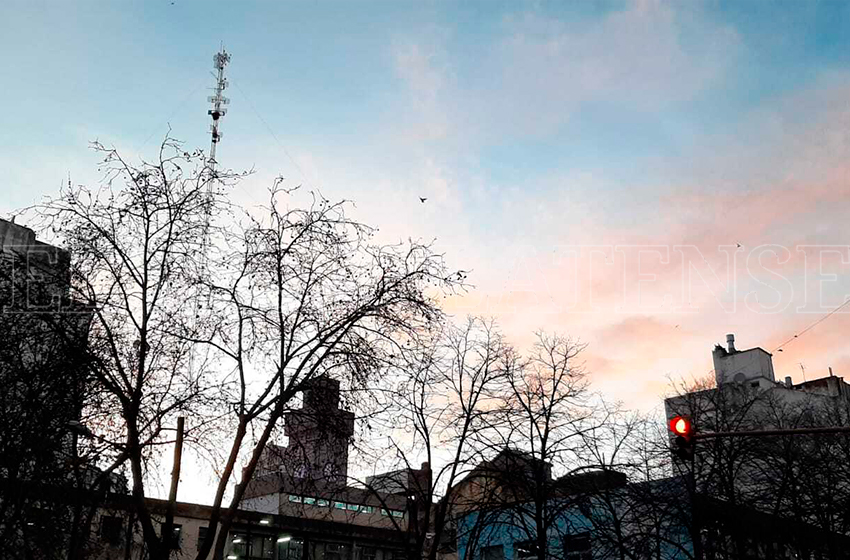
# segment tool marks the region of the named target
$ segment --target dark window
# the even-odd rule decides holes
[[[533,541],[514,542],[514,557],[516,560],[533,559],[538,557],[537,550],[537,544]]]
[[[203,526],[199,528],[198,533],[198,537],[196,547],[198,549],[200,549],[203,543],[206,538],[209,528]]]
[[[123,527],[123,520],[121,517],[113,516],[102,516],[101,521],[100,534],[102,539],[111,545],[118,545],[121,541],[121,535]]]
[[[755,382],[751,382],[750,386],[754,388],[760,387],[759,386],[759,382],[757,381],[753,381]]]
[[[278,557],[282,560],[302,560],[303,550],[303,540],[292,538],[287,541],[279,541],[280,551]]]
[[[377,552],[375,547],[362,547],[360,550],[360,560],[376,560]]]
[[[590,534],[587,532],[570,535],[565,536],[563,540],[564,552],[564,556],[565,560],[592,560],[591,543]]]
[[[335,543],[325,543],[323,560],[348,560],[348,549],[347,545]]]
[[[504,549],[503,545],[495,545],[491,546],[486,546],[482,547],[481,556],[483,560],[504,560]]]
[[[171,536],[168,543],[169,547],[173,549],[179,549],[181,546],[182,525],[174,523]]]
[[[246,556],[248,552],[248,548],[249,538],[247,534],[241,533],[233,533],[230,539],[230,546],[229,555],[231,554],[240,557]]]
[[[253,535],[251,538],[250,549],[249,553],[251,558],[273,558],[274,556],[276,545],[275,540],[272,536],[266,535]]]

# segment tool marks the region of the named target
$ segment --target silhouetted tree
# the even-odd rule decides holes
[[[378,496],[388,492],[405,495],[408,503],[406,525],[392,518],[395,528],[409,533],[408,558],[434,560],[442,550],[455,546],[454,517],[463,513],[471,506],[459,492],[458,482],[472,472],[482,457],[480,446],[483,431],[491,428],[491,423],[485,419],[498,402],[497,390],[503,386],[505,359],[512,351],[492,321],[470,316],[462,325],[446,324],[436,337],[425,344],[405,349],[407,366],[393,380],[387,408],[371,422],[384,422],[382,427],[390,436],[377,439],[386,446],[361,452],[394,457],[389,461],[373,461],[376,468],[388,468],[390,472],[366,480],[364,485]]]
[[[340,380],[349,391],[373,388],[382,373],[401,364],[403,348],[418,344],[422,337],[438,327],[443,317],[434,297],[443,290],[451,290],[459,281],[447,273],[440,258],[428,246],[412,241],[406,244],[382,245],[373,242],[373,229],[346,216],[347,202],[333,203],[313,192],[308,205],[302,208],[290,206],[293,194],[278,183],[269,191],[269,204],[258,213],[246,215],[228,231],[222,231],[201,283],[208,295],[210,316],[217,318],[196,336],[184,335],[187,342],[207,344],[234,373],[225,393],[235,426],[216,491],[209,534],[197,554],[203,559],[211,548],[216,526],[221,526],[213,557],[222,558],[234,512],[280,419],[306,384],[320,375]],[[226,511],[220,507],[241,455],[245,454],[247,462]],[[252,431],[259,434],[254,441],[247,437]]]

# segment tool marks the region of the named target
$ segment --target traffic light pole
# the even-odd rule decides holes
[[[703,432],[695,431],[691,437],[695,440],[710,439],[725,437],[755,437],[774,436],[789,435],[812,434],[850,433],[850,426],[833,426],[831,427],[798,428],[759,430],[741,431],[709,432]]]
[[[694,443],[699,440],[706,440],[731,437],[760,437],[794,435],[833,434],[850,433],[850,426],[841,426],[755,430],[711,432],[698,432],[686,417],[674,417],[669,423],[671,431],[677,435],[674,452],[679,451],[680,457],[688,462],[690,467],[687,474],[688,492],[693,505],[696,497],[696,488]],[[694,548],[694,559],[702,560],[704,556],[701,528],[701,520],[699,512],[696,508],[692,511],[694,516],[691,529],[691,538]],[[678,423],[684,418],[684,424]]]

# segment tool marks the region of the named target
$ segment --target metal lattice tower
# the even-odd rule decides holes
[[[226,114],[227,110],[225,106],[229,103],[229,99],[222,95],[228,84],[227,80],[224,76],[224,70],[230,59],[230,55],[223,48],[214,57],[214,64],[216,80],[215,88],[213,88],[214,95],[208,97],[208,101],[214,106],[207,112],[212,118],[212,124],[210,129],[211,135],[211,145],[208,163],[212,174],[214,177],[216,162],[216,149],[218,142],[222,139],[222,134],[219,129],[221,118]]]
[[[215,71],[213,75],[216,79],[215,87],[211,90],[215,93],[207,99],[212,105],[207,114],[213,119],[210,129],[211,135],[211,146],[206,168],[208,174],[206,178],[207,198],[204,217],[205,223],[204,232],[201,242],[201,260],[202,274],[204,274],[209,265],[208,260],[208,248],[211,242],[210,237],[210,226],[214,195],[214,190],[218,177],[216,173],[216,148],[223,135],[219,129],[221,120],[227,111],[226,106],[230,100],[222,95],[228,84],[224,74],[225,67],[230,60],[230,56],[223,47],[213,58]],[[204,294],[196,293],[195,298],[192,325],[193,330],[197,326],[200,315],[200,310],[205,307],[209,308],[211,301],[211,293]],[[195,353],[194,348],[189,355],[189,366],[192,371],[195,360]]]

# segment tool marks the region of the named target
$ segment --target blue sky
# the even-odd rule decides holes
[[[840,304],[850,291],[847,212],[850,105],[850,2],[678,2],[630,1],[592,2],[170,2],[7,2],[0,5],[0,104],[0,213],[5,214],[55,192],[61,181],[96,182],[96,159],[86,144],[96,138],[133,156],[151,156],[167,129],[190,146],[208,148],[207,102],[212,57],[222,42],[230,53],[231,104],[218,157],[225,166],[257,170],[237,191],[245,205],[257,204],[274,175],[357,203],[357,216],[381,228],[386,239],[434,238],[453,264],[470,270],[476,291],[449,302],[451,312],[493,314],[519,346],[527,343],[534,328],[564,332],[588,341],[587,362],[597,388],[644,410],[657,405],[669,377],[700,375],[710,368],[711,344],[736,331],[740,346],[773,347],[817,318],[811,311]],[[800,361],[812,372],[850,372],[850,352],[844,348],[850,320],[838,314],[775,357],[778,375],[798,377]],[[742,243],[739,290],[718,295],[708,282],[697,283],[690,306],[682,304],[680,244],[698,248],[705,278],[726,270],[720,245]],[[667,247],[671,256],[634,264],[632,249],[611,252],[611,265],[581,251],[573,260],[571,246]],[[801,245],[838,246],[815,263]],[[821,284],[825,273],[839,275],[834,283]],[[638,284],[647,300],[634,300]],[[738,303],[731,311],[718,302]]]

